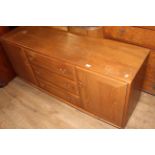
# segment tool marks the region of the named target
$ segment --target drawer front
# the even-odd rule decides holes
[[[75,82],[66,78],[55,73],[49,71],[43,68],[33,65],[32,66],[34,71],[36,75],[36,77],[40,77],[41,79],[45,79],[44,80],[49,82],[61,88],[65,89],[70,92],[75,94],[78,95],[78,90],[77,86]]]
[[[66,77],[72,80],[76,79],[75,78],[75,70],[74,66],[71,65],[67,63],[63,62],[53,59],[50,58],[50,60],[48,57],[44,56],[41,55],[30,51],[26,51],[28,55],[28,58],[31,64],[32,64],[43,67],[44,68],[49,70],[50,71],[54,72],[58,74]]]
[[[116,26],[112,27],[110,26],[108,27],[109,26],[105,27],[104,28],[105,37],[108,38],[117,40],[133,44],[141,46],[148,48],[155,49],[155,42],[154,44],[155,36],[155,31],[154,31],[147,29],[136,27],[120,26]]]
[[[46,82],[40,78],[38,78],[38,82],[39,82],[41,88],[49,92],[54,95],[59,97],[75,105],[75,106],[79,106],[79,107],[81,106],[80,101],[80,100],[79,96],[73,95],[56,86],[48,82]]]

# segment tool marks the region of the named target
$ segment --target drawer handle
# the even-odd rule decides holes
[[[66,73],[66,69],[60,68],[59,71],[64,74]]]
[[[83,88],[84,86],[84,85],[81,81],[79,82],[78,83],[80,88]]]

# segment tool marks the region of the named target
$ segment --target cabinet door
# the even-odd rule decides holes
[[[25,52],[19,47],[15,45],[9,43],[3,42],[3,46],[9,58],[14,69],[18,76],[19,76],[24,79],[36,84],[36,80],[31,67],[26,56]]]
[[[83,108],[87,111],[96,115],[111,123],[121,127],[122,125],[123,112],[125,103],[126,94],[126,90],[127,86],[126,83],[116,81],[107,77],[103,77],[98,75],[99,74],[92,73],[81,69],[77,69],[78,80],[80,89],[80,93],[83,106]]]

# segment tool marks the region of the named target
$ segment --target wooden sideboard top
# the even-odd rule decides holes
[[[148,55],[149,53],[149,49],[144,48],[119,42],[106,39],[98,39],[86,37],[75,35],[70,33],[48,28],[49,27],[19,27],[2,37],[2,41],[5,40],[19,45],[45,55],[49,57],[56,58],[60,60],[63,60],[74,65],[85,68],[91,71],[94,71],[100,74],[112,77],[113,78],[128,82],[131,82],[135,76]]]

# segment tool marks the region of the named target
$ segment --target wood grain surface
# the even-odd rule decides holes
[[[144,70],[149,51],[150,50],[144,48],[109,40],[96,39],[74,35],[66,32],[40,27],[21,27],[2,38],[2,44],[6,51],[16,71],[19,76],[52,94],[65,100],[72,104],[78,108],[80,107],[84,112],[92,114],[111,124],[121,128],[125,126],[131,114],[134,109],[139,98],[139,92],[143,79],[138,75],[141,75],[140,70]]]

